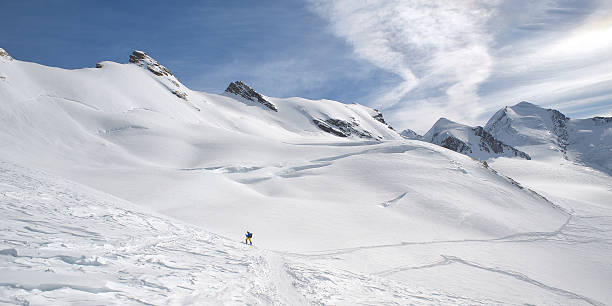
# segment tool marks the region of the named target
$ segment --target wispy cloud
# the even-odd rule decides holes
[[[573,103],[607,103],[588,95],[596,85],[612,80],[610,69],[612,49],[612,21],[608,3],[595,1],[526,1],[520,0],[478,1],[441,1],[431,0],[363,1],[343,0],[333,1],[311,0],[313,10],[328,21],[331,31],[348,42],[357,56],[401,77],[402,81],[374,101],[374,105],[382,105],[393,122],[400,127],[411,127],[423,132],[441,115],[472,124],[482,124],[485,117],[499,107],[527,99],[539,104],[562,106],[569,110],[575,109]],[[599,89],[598,96],[607,97],[612,91]],[[601,109],[586,104],[584,108]]]

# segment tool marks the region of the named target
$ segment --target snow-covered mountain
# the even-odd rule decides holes
[[[532,155],[544,158],[550,155],[562,155],[571,160],[612,173],[612,117],[597,117],[585,119],[571,119],[557,110],[542,108],[524,101],[512,106],[501,109],[487,122],[485,129],[495,137],[506,143],[521,149]]]
[[[423,141],[407,140],[390,128],[379,111],[356,104],[348,105],[333,101],[267,97],[242,82],[233,82],[222,95],[189,90],[165,67],[143,52],[135,51],[127,64],[101,62],[94,68],[67,70],[20,61],[1,52],[0,61],[0,302],[18,304],[116,303],[183,304],[513,304],[600,304],[612,301],[607,285],[612,281],[609,241],[612,187],[609,176],[572,164],[560,166],[517,158],[499,158],[488,166],[469,157]],[[253,248],[240,244],[245,230],[255,233]],[[535,172],[548,174],[542,181],[533,179]],[[584,187],[591,190],[590,197],[583,196]]]
[[[410,129],[405,129],[399,134],[406,139],[421,140],[423,140],[423,136]]]
[[[506,107],[498,111],[489,119],[484,128],[479,126],[472,127],[451,121],[445,118],[440,118],[422,138],[411,130],[405,130],[401,134],[404,138],[422,140],[433,143],[474,158],[483,160],[498,157],[518,157],[530,160],[531,158],[557,161],[560,157],[574,161],[612,174],[612,117],[596,117],[584,119],[570,119],[558,110],[542,108],[531,103],[523,101],[513,106]]]
[[[425,141],[436,144],[459,153],[464,154],[477,159],[484,160],[493,157],[498,157],[502,156],[509,157],[518,157],[526,159],[532,159],[529,155],[506,144],[497,139],[480,126],[472,127],[454,122],[444,118],[440,118],[423,137]]]

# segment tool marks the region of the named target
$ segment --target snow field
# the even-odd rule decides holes
[[[0,123],[0,302],[11,304],[288,304],[435,304],[520,304],[599,305],[612,303],[611,282],[612,185],[609,175],[562,159],[558,149],[552,153],[549,134],[538,133],[539,121],[525,118],[537,137],[547,137],[534,156],[544,156],[537,162],[503,158],[489,160],[490,168],[466,156],[420,141],[405,140],[372,117],[375,111],[362,106],[296,98],[280,99],[266,97],[278,106],[278,113],[226,96],[186,90],[186,101],[171,92],[172,84],[135,65],[103,62],[100,69],[65,70],[17,61],[0,62]],[[384,141],[331,136],[311,124],[313,119],[336,119],[357,123]],[[245,230],[253,231],[255,247],[240,244]]]

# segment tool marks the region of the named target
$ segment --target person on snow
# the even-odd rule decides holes
[[[251,232],[247,231],[246,233],[246,237],[245,244],[247,244],[247,243],[251,245],[252,245],[252,241],[251,240],[253,236],[253,234]]]

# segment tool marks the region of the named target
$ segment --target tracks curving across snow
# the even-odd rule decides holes
[[[547,301],[604,305],[601,301],[579,291],[552,284],[531,273],[462,255],[459,251],[477,246],[536,245],[544,243],[568,245],[610,245],[609,233],[612,227],[612,216],[580,216],[571,214],[556,230],[545,232],[523,232],[491,239],[433,240],[362,246],[307,253],[273,251],[247,246],[151,212],[98,191],[39,172],[0,162],[0,267],[0,301],[18,304],[70,304],[78,301],[152,304],[221,304],[230,301],[240,304],[263,304],[292,305],[315,304],[501,304],[518,302],[493,295],[478,295],[454,288],[403,280],[396,276],[456,267],[475,269],[502,279],[506,278],[552,294]],[[409,260],[422,249],[429,254],[417,264],[403,264],[376,271],[364,271],[357,265],[368,259],[368,252],[391,251]],[[296,171],[316,168],[296,166]],[[435,253],[442,258],[427,261]]]

